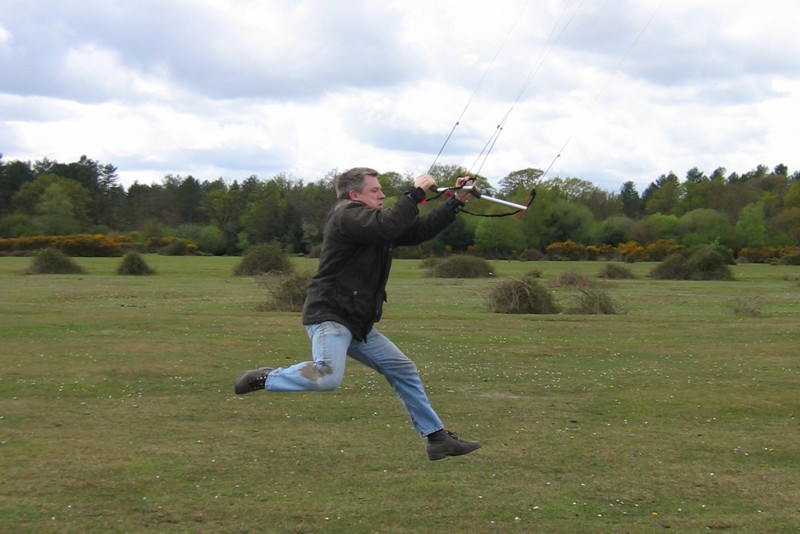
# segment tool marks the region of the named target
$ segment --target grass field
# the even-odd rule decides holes
[[[233,382],[240,371],[258,365],[280,365],[308,359],[308,342],[298,314],[254,311],[267,295],[252,278],[231,276],[237,258],[146,256],[156,275],[143,277],[114,275],[119,258],[79,258],[84,275],[20,275],[30,258],[0,258],[0,464],[0,532],[436,532],[799,532],[800,520],[800,267],[747,265],[733,267],[735,282],[674,282],[646,278],[653,264],[630,264],[639,278],[615,281],[607,290],[626,311],[619,315],[503,315],[486,313],[485,295],[496,279],[444,280],[425,277],[416,260],[396,261],[381,329],[418,363],[431,400],[449,428],[484,445],[473,455],[430,462],[401,405],[381,377],[351,361],[342,389],[331,393],[233,395]],[[568,269],[596,276],[603,263],[493,262],[500,279],[539,268],[546,283]],[[558,300],[569,308],[571,290],[557,289]],[[313,269],[313,260],[295,259],[302,269]],[[742,306],[756,313],[733,313]]]

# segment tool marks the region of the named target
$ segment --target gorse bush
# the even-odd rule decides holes
[[[532,273],[517,279],[505,279],[498,283],[491,289],[487,299],[487,307],[490,312],[495,313],[524,314],[552,314],[559,313],[560,309],[551,291]]]
[[[124,275],[149,275],[154,273],[155,271],[148,265],[140,254],[136,252],[128,252],[123,258],[117,269],[117,274]]]
[[[473,256],[465,255],[455,255],[447,258],[433,265],[429,270],[429,275],[438,278],[479,278],[494,276],[494,271],[490,263],[485,259]]]
[[[565,241],[552,243],[545,248],[545,251],[548,257],[555,259],[578,260],[586,259],[586,247],[571,240],[567,240]]]
[[[733,275],[725,257],[711,246],[701,246],[691,251],[683,250],[672,254],[650,272],[651,277],[660,279],[683,280],[716,280],[727,281],[733,279]]]
[[[255,307],[259,311],[283,311],[296,312],[301,311],[306,297],[307,287],[312,277],[312,274],[303,272],[281,275],[266,275],[260,280],[260,284],[268,289],[269,295],[267,301]]]
[[[793,256],[800,261],[800,246],[785,246],[783,247],[759,247],[761,248],[745,247],[740,249],[737,258],[738,263],[779,263],[786,259],[787,256]],[[793,265],[798,263],[791,263],[792,259],[788,261]]]
[[[80,274],[85,272],[85,269],[79,265],[70,257],[60,250],[53,248],[45,248],[35,255],[30,265],[24,272],[24,274]]]
[[[289,273],[293,271],[293,265],[290,259],[287,255],[277,244],[272,243],[270,244],[263,244],[254,246],[247,250],[241,261],[234,269],[234,274],[238,275],[253,276],[272,272],[283,273]]]
[[[69,256],[92,257],[108,257],[121,255],[121,247],[132,242],[130,237],[119,234],[106,235],[100,234],[73,234],[71,235],[40,235],[6,239],[0,238],[0,253],[19,253],[29,251],[38,251],[47,248],[59,249]]]

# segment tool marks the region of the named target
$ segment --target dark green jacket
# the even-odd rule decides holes
[[[392,260],[393,246],[417,245],[434,237],[454,221],[463,204],[453,197],[424,216],[419,217],[418,202],[425,195],[419,190],[413,190],[400,198],[391,208],[380,211],[350,200],[338,200],[329,213],[325,228],[317,273],[310,282],[303,310],[303,323],[307,325],[331,320],[347,326],[357,340],[364,340],[374,324],[381,319],[383,304],[386,300],[386,287]]]

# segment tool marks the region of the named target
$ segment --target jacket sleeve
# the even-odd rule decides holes
[[[409,195],[403,195],[390,209],[380,210],[373,209],[357,202],[342,202],[334,208],[339,212],[336,218],[341,232],[354,242],[366,245],[376,245],[394,242],[412,227],[418,219],[418,201]]]
[[[412,225],[399,238],[395,240],[395,245],[410,246],[420,244],[433,238],[455,221],[457,214],[463,209],[464,204],[454,196],[447,199],[447,201],[423,217],[417,217]]]

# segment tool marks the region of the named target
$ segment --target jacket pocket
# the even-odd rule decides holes
[[[337,298],[336,296],[337,305],[344,314],[351,317],[360,323],[372,321],[373,317],[374,300],[374,296],[360,289],[339,287],[337,290]]]

